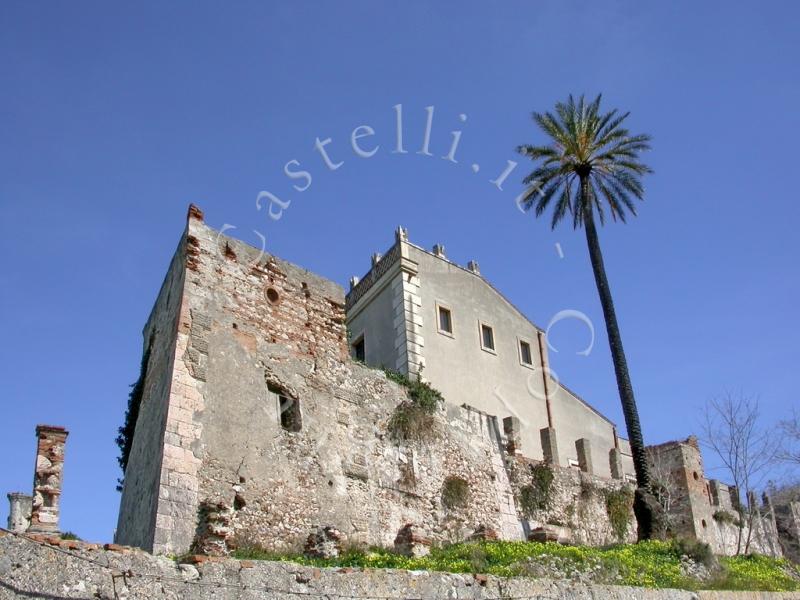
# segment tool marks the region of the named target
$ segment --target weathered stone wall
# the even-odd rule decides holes
[[[782,548],[785,556],[797,563],[800,563],[800,502],[791,502],[785,505],[775,506],[776,527],[779,533]]]
[[[294,564],[226,559],[218,562],[208,562],[195,566],[178,564],[164,557],[155,557],[140,551],[105,551],[73,542],[62,544],[75,549],[49,547],[0,532],[0,600],[88,598],[140,600],[232,600],[279,599],[328,600],[332,599],[387,600],[414,598],[420,600],[462,599],[487,600],[759,600],[787,600],[798,597],[796,593],[736,592],[694,592],[580,584],[563,581],[523,578],[505,579],[491,576],[390,570],[318,569]]]
[[[508,539],[521,539],[533,528],[558,519],[570,540],[602,543],[614,541],[605,511],[602,488],[622,485],[558,468],[552,510],[527,517],[517,503],[520,486],[525,485],[525,469],[506,462],[507,441],[495,417],[467,407],[445,405],[435,414],[432,436],[415,442],[395,443],[388,426],[396,407],[407,398],[405,390],[379,372],[349,360],[344,322],[344,292],[339,286],[300,268],[224,236],[206,226],[195,209],[145,332],[146,343],[153,341],[139,421],[124,490],[117,541],[164,553],[184,553],[194,544],[223,551],[238,543],[254,543],[280,551],[300,546],[315,525],[331,525],[346,535],[348,542],[391,546],[400,529],[410,523],[434,541],[465,539],[481,527]],[[470,496],[463,506],[446,508],[441,501],[446,478],[459,477],[468,482]],[[281,426],[281,396],[299,404],[299,427],[292,431]],[[589,480],[599,495],[587,494]]]
[[[554,529],[561,542],[597,546],[615,543],[636,541],[636,523],[632,508],[633,490],[629,485],[617,480],[606,479],[591,475],[574,468],[567,469],[547,466],[543,463],[516,456],[510,463],[511,479],[515,494],[519,519],[526,521],[526,527],[531,529],[541,527]],[[537,468],[539,473],[552,472],[552,481],[546,494],[545,508],[528,513],[522,500],[523,488],[530,486],[541,489],[541,475],[537,476]],[[627,506],[625,531],[615,532],[609,515],[609,496],[620,492],[631,495],[625,502]]]

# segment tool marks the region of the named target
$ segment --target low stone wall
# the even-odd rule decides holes
[[[518,578],[503,579],[491,576],[386,570],[318,569],[289,563],[218,559],[195,565],[178,564],[165,557],[157,557],[138,550],[112,546],[106,551],[94,545],[69,542],[51,545],[12,535],[3,535],[0,539],[0,600],[91,598],[137,600],[228,600],[273,599],[334,600],[343,599],[376,600],[410,599],[425,600],[457,599],[496,600],[769,600],[798,599],[797,593],[731,592],[692,592],[676,590],[655,590],[617,586],[600,586]]]

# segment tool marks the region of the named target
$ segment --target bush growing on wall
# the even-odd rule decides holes
[[[471,495],[469,484],[465,479],[457,476],[451,476],[446,478],[443,484],[441,498],[443,506],[448,509],[462,508],[468,505]]]
[[[726,524],[734,525],[738,528],[740,524],[740,521],[738,517],[731,513],[725,510],[720,510],[714,511],[713,519],[719,523]]]
[[[523,486],[520,490],[520,505],[524,514],[529,517],[539,510],[545,510],[550,506],[551,498],[551,489],[554,477],[552,469],[545,463],[541,463],[532,467],[530,471],[532,481],[530,485]]]
[[[388,423],[389,432],[395,441],[420,440],[433,437],[435,429],[435,420],[434,415],[443,399],[441,393],[433,388],[429,384],[418,379],[411,379],[407,375],[394,371],[385,371],[387,378],[405,387],[410,400],[399,403]]]
[[[613,532],[620,541],[624,540],[626,534],[628,529],[629,519],[633,504],[634,496],[633,492],[627,488],[618,489],[606,492],[606,509]]]

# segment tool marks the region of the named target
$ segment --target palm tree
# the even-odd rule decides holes
[[[638,488],[634,507],[638,521],[640,539],[649,539],[654,533],[655,508],[649,495],[650,475],[637,409],[598,236],[595,218],[603,225],[607,214],[615,221],[625,222],[628,214],[636,215],[635,201],[644,198],[641,176],[652,171],[639,160],[639,155],[650,148],[648,135],[632,135],[622,125],[629,113],[619,114],[616,109],[606,113],[600,111],[601,95],[588,104],[581,95],[576,102],[571,95],[566,103],[556,103],[555,112],[533,113],[533,120],[550,139],[547,145],[521,145],[516,150],[538,164],[523,181],[528,187],[521,198],[521,205],[527,210],[534,208],[538,218],[552,205],[551,227],[555,228],[569,213],[574,228],[584,227],[591,262],[603,312],[621,401],[632,452]]]

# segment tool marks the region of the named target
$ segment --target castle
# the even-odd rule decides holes
[[[447,259],[441,245],[430,252],[409,242],[406,230],[398,228],[393,246],[383,255],[374,255],[369,273],[352,281],[348,294],[337,284],[209,228],[194,205],[144,331],[143,359],[132,444],[128,455],[115,542],[159,553],[181,554],[190,550],[223,554],[244,543],[284,552],[324,536],[357,544],[391,546],[415,554],[433,543],[469,539],[548,539],[596,545],[637,539],[632,503],[633,466],[627,441],[619,436],[614,424],[550,375],[544,334],[482,277],[476,262],[462,268]],[[669,516],[674,534],[708,542],[717,553],[736,551],[739,492],[705,476],[698,442],[693,438],[649,449],[666,472],[670,490]],[[748,498],[749,510],[756,511],[751,550],[773,555],[795,552],[800,534],[800,505],[779,508]],[[425,432],[403,439],[392,432],[397,413],[410,402],[402,377],[388,376],[384,369],[406,374],[405,384],[421,379],[440,391],[444,399],[430,413]]]

